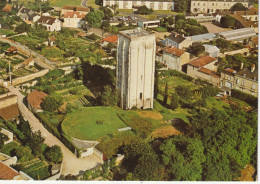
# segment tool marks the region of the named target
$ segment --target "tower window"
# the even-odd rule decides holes
[[[139,95],[140,100],[142,100],[142,93],[140,93],[140,97]]]

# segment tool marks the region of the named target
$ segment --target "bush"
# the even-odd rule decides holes
[[[193,79],[191,76],[184,74],[175,70],[169,70],[167,71],[163,71],[162,74],[164,76],[174,76],[182,78],[188,81],[192,81]]]
[[[50,162],[59,163],[62,161],[63,157],[63,155],[60,147],[56,145],[55,145],[51,147],[46,150],[44,154],[45,154],[46,157]]]
[[[232,89],[231,92],[231,96],[238,99],[243,101],[256,108],[257,108],[258,104],[258,98],[249,94],[245,93],[235,89]]]
[[[104,124],[104,120],[97,120],[96,123],[98,125],[100,125]]]

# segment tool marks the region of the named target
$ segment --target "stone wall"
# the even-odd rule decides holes
[[[93,150],[93,154],[102,160],[103,160],[103,153],[99,151],[95,148]]]
[[[248,48],[244,48],[242,49],[231,51],[226,52],[222,53],[224,54],[220,53],[219,57],[225,57],[225,55],[229,55],[240,54],[249,53],[249,49]]]
[[[2,128],[0,132],[7,136],[8,138],[8,140],[3,143],[5,144],[9,144],[7,143],[13,142],[13,133],[7,130]]]
[[[27,82],[33,80],[38,77],[42,77],[43,76],[49,72],[49,69],[46,69],[42,70],[36,73],[32,74],[22,77],[16,78],[12,80],[12,85],[16,85]]]

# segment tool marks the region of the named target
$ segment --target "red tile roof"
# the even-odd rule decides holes
[[[217,78],[221,78],[217,75],[216,74],[216,73],[206,68],[202,67],[199,69],[199,71],[212,76]]]
[[[258,45],[258,35],[257,37],[253,37],[252,40],[252,42],[256,45]]]
[[[225,69],[225,71],[232,73],[236,73],[236,71],[230,68],[226,68],[228,69]]]
[[[74,17],[76,14],[76,18],[84,18],[85,16],[86,15],[79,13],[81,12],[67,12],[64,14],[64,18],[74,18]]]
[[[15,176],[19,175],[17,174],[19,173],[10,167],[6,165],[2,162],[0,160],[0,181],[1,179],[6,180],[12,180]]]
[[[28,95],[27,100],[30,105],[34,108],[37,109],[41,109],[41,106],[40,105],[43,101],[48,95],[46,93],[36,90],[35,90],[29,94]]]
[[[17,48],[13,46],[10,47],[5,51],[10,52],[17,51]]]
[[[169,45],[167,48],[166,46],[163,50],[167,53],[180,57],[181,55],[185,53],[185,51],[184,51],[172,46],[170,47]]]
[[[114,36],[109,36],[104,38],[101,42],[103,43],[104,41],[112,43],[116,43],[118,39],[118,36],[116,35],[112,35]]]
[[[4,12],[11,12],[12,8],[12,6],[7,4],[2,10]]]
[[[11,105],[0,109],[0,117],[1,117],[5,120],[7,121],[10,120],[17,118],[20,115],[18,107],[18,106],[17,102],[16,104]]]
[[[57,40],[56,37],[52,36],[48,38],[50,42],[51,41],[56,41]]]
[[[85,37],[87,34],[83,32],[79,32],[78,34],[77,32],[77,36]]]
[[[189,63],[191,65],[197,67],[202,67],[208,64],[217,60],[218,59],[208,56],[203,56],[201,57],[200,57],[193,61]]]
[[[21,64],[27,65],[34,60],[34,57],[30,57],[30,58],[26,60]]]

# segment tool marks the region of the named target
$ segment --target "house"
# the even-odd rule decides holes
[[[31,57],[27,59],[23,62],[14,66],[13,68],[15,69],[24,68],[32,66],[34,66],[35,60],[35,58],[33,57]]]
[[[14,55],[16,55],[18,53],[18,49],[16,47],[12,46],[10,47],[5,51],[5,55],[9,56]]]
[[[160,20],[145,20],[141,21],[141,20],[137,22],[138,27],[145,28],[143,29],[147,28],[151,28],[158,27],[160,26]]]
[[[48,95],[46,93],[36,90],[34,90],[34,91],[28,94],[27,98],[28,106],[29,110],[30,110],[35,113],[41,112],[43,111],[40,105],[41,105],[41,104]]]
[[[202,34],[188,37],[191,38],[192,43],[203,42],[207,42],[217,39],[217,35],[213,33],[205,33],[207,34]]]
[[[2,8],[2,12],[11,12],[12,10],[12,6],[8,4],[6,5]]]
[[[6,121],[12,121],[16,120],[17,123],[19,123],[19,119],[18,118],[20,114],[18,106],[18,99],[16,95],[10,95],[0,98],[0,117],[4,119]]]
[[[33,23],[31,22],[36,22],[37,19],[39,19],[40,15],[32,10],[25,8],[27,7],[22,6],[18,11],[17,16],[20,16],[18,17],[22,18],[22,20],[28,23],[28,22]]]
[[[190,55],[189,53],[172,46],[168,46],[163,49],[162,57],[163,63],[164,64],[168,66],[168,68],[176,70],[181,71],[183,70],[183,66],[190,62]]]
[[[14,169],[8,165],[1,161],[0,162],[0,180],[34,180],[31,177],[21,171],[19,172]]]
[[[232,90],[230,89],[236,89],[241,91],[252,95],[258,97],[258,68],[256,68],[254,64],[250,67],[246,68],[243,68],[243,62],[241,65],[240,71],[238,71],[238,72],[234,70],[229,68],[222,71],[221,74],[221,79],[220,85],[222,89],[223,87],[222,91],[224,91],[224,94],[228,94],[231,95],[230,91]]]
[[[229,31],[226,31],[218,33],[218,35],[222,38],[227,39],[225,40],[235,41],[239,41],[241,42],[245,40],[246,39],[247,39],[257,36],[255,32],[252,28],[244,28],[240,29],[237,29]]]
[[[109,36],[104,38],[100,41],[100,45],[101,43],[102,47],[106,47],[109,43],[111,43],[115,45],[116,45],[118,38],[118,36],[116,35],[112,35],[114,36]]]
[[[58,19],[53,17],[47,16],[41,16],[37,22],[40,24],[41,24],[46,27],[46,30],[49,31],[60,31],[61,29],[61,21]]]
[[[147,8],[155,10],[174,10],[174,2],[171,0],[149,0],[151,1],[143,0],[145,1],[137,0],[103,0],[103,6],[108,6],[112,7],[116,5],[120,9],[131,9],[140,7],[145,5]]]
[[[257,34],[258,32],[258,22],[253,21],[249,20],[248,20],[242,16],[237,14],[231,14],[233,15],[229,15],[236,19],[236,22],[234,28],[238,29],[243,28],[252,28]]]
[[[234,5],[237,3],[241,3],[246,7],[250,6],[248,0],[209,0],[191,0],[190,5],[190,12],[195,14],[200,13],[205,13],[209,14],[214,13],[220,10],[228,10]]]
[[[56,41],[57,41],[57,38],[53,36],[49,37],[48,38],[48,46],[54,46]]]
[[[217,47],[212,45],[205,44],[203,45],[205,49],[206,54],[207,52],[210,57],[215,57],[215,58],[219,57],[220,51],[221,50]]]
[[[166,39],[166,45],[169,46],[173,46],[179,49],[182,49],[187,48],[192,45],[192,43],[191,38],[187,37],[187,38],[176,33],[173,33],[169,35]]]
[[[78,13],[86,15],[87,14],[90,12],[90,9],[87,7],[71,6],[63,6],[62,10],[61,11],[61,16],[62,16],[68,12],[78,12]]]
[[[216,86],[219,86],[219,81],[220,77],[216,74],[218,68],[217,65],[217,58],[215,58],[208,56],[202,56],[190,62],[187,66],[187,74],[195,78],[199,78],[203,80],[205,80],[211,83]]]
[[[85,14],[83,14],[79,12],[66,12],[63,16],[64,21],[63,26],[64,27],[77,28],[81,28],[84,21],[83,19],[85,18]]]

